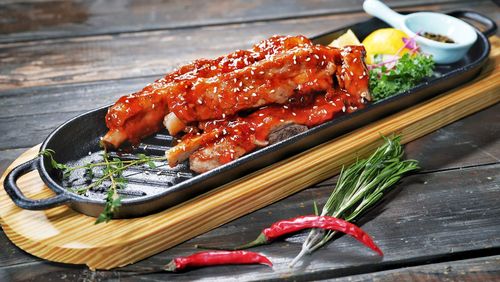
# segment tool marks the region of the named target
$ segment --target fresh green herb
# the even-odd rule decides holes
[[[385,63],[370,70],[369,86],[373,100],[377,101],[405,91],[415,86],[425,78],[430,76],[433,74],[434,62],[431,56],[427,56],[422,54],[417,54],[411,55],[407,53],[398,60],[393,67],[389,69]]]
[[[150,157],[143,154],[138,154],[136,160],[122,160],[118,158],[109,159],[109,153],[104,149],[102,162],[90,163],[78,166],[70,166],[57,162],[54,157],[55,153],[52,149],[46,149],[38,154],[49,158],[52,167],[63,172],[63,178],[69,177],[70,173],[79,169],[83,169],[87,178],[91,180],[94,178],[94,168],[102,168],[102,175],[88,185],[72,188],[71,191],[80,194],[84,194],[90,190],[100,187],[108,180],[110,184],[107,188],[105,207],[104,211],[100,214],[95,223],[107,222],[112,219],[113,215],[120,206],[122,198],[118,195],[118,190],[126,187],[127,183],[127,179],[122,174],[128,167],[146,164],[151,168],[156,168],[154,161],[165,161],[167,157]]]
[[[347,221],[353,221],[361,214],[380,200],[389,187],[395,184],[406,173],[418,169],[418,162],[414,160],[403,160],[403,149],[400,143],[400,137],[396,137],[392,139],[385,138],[385,144],[377,149],[369,158],[358,160],[346,169],[343,168],[340,174],[335,188],[323,208],[321,214],[323,216],[331,216],[343,219]],[[291,263],[293,265],[305,255],[311,253],[325,244],[334,237],[335,232],[326,232],[321,229],[312,229],[305,241],[301,251]]]

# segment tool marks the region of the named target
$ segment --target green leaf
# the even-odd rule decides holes
[[[434,62],[431,56],[429,56],[418,54],[411,56],[407,53],[400,58],[392,69],[388,70],[385,65],[370,70],[369,86],[373,100],[376,101],[381,100],[410,89],[420,83],[423,79],[432,75],[434,67]]]
[[[319,215],[319,212],[318,207],[316,201],[313,201],[314,214],[317,215]]]

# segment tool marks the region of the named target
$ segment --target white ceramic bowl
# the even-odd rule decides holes
[[[363,7],[367,13],[384,21],[395,28],[402,30],[409,36],[415,38],[422,51],[427,54],[431,54],[435,62],[441,64],[453,63],[464,57],[467,52],[477,39],[477,34],[474,28],[462,20],[444,14],[428,12],[420,12],[407,15],[402,15],[395,12],[378,0],[364,0]],[[431,40],[416,34],[426,32],[447,36],[452,39],[455,43],[444,43]]]

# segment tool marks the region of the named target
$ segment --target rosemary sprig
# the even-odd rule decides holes
[[[415,160],[402,160],[404,152],[400,142],[400,136],[391,139],[384,137],[386,143],[378,148],[369,158],[358,160],[346,169],[342,168],[335,188],[322,209],[321,215],[327,215],[342,218],[348,221],[353,221],[361,214],[380,200],[389,187],[396,183],[406,173],[418,169],[418,162]],[[301,252],[297,255],[291,263],[291,267],[298,262],[304,255],[309,254],[326,244],[335,234],[335,232],[325,232],[320,229],[312,229],[303,244]]]
[[[63,173],[63,178],[69,177],[70,173],[79,169],[85,169],[86,175],[92,179],[94,176],[93,168],[102,168],[103,175],[98,178],[90,184],[72,189],[72,192],[80,194],[85,194],[90,190],[101,186],[106,181],[111,182],[107,188],[104,211],[99,215],[94,224],[105,222],[108,222],[112,219],[113,215],[121,205],[122,197],[118,194],[118,190],[126,187],[128,181],[123,175],[123,173],[128,167],[146,164],[151,168],[156,168],[154,161],[165,161],[167,157],[152,157],[141,154],[136,154],[137,160],[122,160],[118,158],[114,158],[110,160],[109,153],[104,149],[102,162],[87,163],[87,164],[76,166],[70,166],[57,162],[54,157],[55,151],[47,149],[38,154],[49,158],[52,167],[59,170]]]

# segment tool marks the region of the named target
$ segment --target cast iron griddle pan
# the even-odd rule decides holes
[[[479,22],[487,28],[484,32],[478,32],[478,39],[464,58],[456,63],[448,65],[438,65],[435,71],[436,75],[408,91],[370,105],[353,113],[344,115],[277,143],[255,151],[237,160],[205,173],[197,175],[189,170],[187,162],[170,169],[165,163],[156,163],[157,168],[152,169],[146,166],[127,169],[123,174],[128,180],[128,186],[119,191],[123,198],[122,205],[114,215],[115,218],[126,218],[146,215],[170,207],[251,172],[308,149],[393,113],[409,107],[468,81],[477,75],[487,58],[490,51],[490,46],[487,37],[495,32],[496,28],[495,22],[484,16],[474,12],[456,11],[449,15]],[[41,156],[15,167],[4,180],[4,188],[16,205],[24,209],[41,210],[64,204],[82,213],[96,217],[103,211],[106,191],[104,186],[89,192],[85,195],[79,195],[67,189],[93,181],[85,176],[83,171],[76,171],[68,178],[63,178],[60,171],[52,168],[47,157]],[[50,149],[55,150],[57,162],[73,165],[97,160],[102,152],[98,141],[107,131],[104,120],[107,106],[83,114],[64,123],[48,136],[41,146],[41,150]],[[57,195],[51,198],[36,200],[25,197],[16,185],[16,180],[23,175],[37,169],[42,179]],[[173,145],[173,138],[164,131],[144,140],[139,146],[128,153],[112,153],[114,157],[125,159],[135,158],[134,154],[143,153],[152,156],[163,156],[166,149]],[[313,42],[326,45],[350,28],[361,40],[376,29],[388,26],[375,18],[360,23],[314,37]],[[99,177],[99,171],[94,171],[95,177]]]

